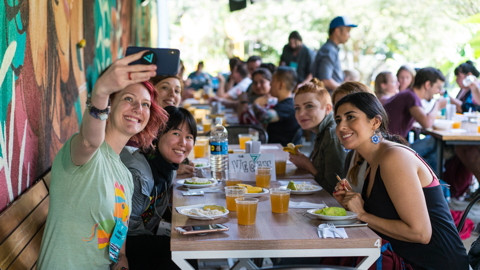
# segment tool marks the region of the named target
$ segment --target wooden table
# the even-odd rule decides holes
[[[172,227],[220,223],[224,224],[229,227],[229,231],[222,233],[212,233],[205,235],[181,235],[172,229],[171,242],[172,260],[182,269],[193,269],[185,260],[190,259],[243,258],[262,258],[269,257],[273,258],[290,257],[329,257],[358,256],[366,258],[356,267],[360,269],[366,269],[373,264],[380,254],[380,237],[367,227],[345,228],[349,238],[345,239],[319,239],[316,229],[322,220],[311,219],[304,215],[306,209],[289,209],[288,213],[282,214],[272,213],[268,194],[259,198],[256,224],[248,226],[238,225],[236,212],[231,212],[225,217],[211,221],[205,221],[189,219],[173,210]],[[198,204],[212,204],[225,205],[225,193],[207,193],[203,196],[183,196],[181,192],[185,189],[181,186],[175,186],[173,193],[173,207]],[[292,195],[290,200],[298,202],[303,201],[318,203],[324,202],[329,206],[340,206],[333,197],[323,190],[322,190],[311,195]],[[305,171],[296,169],[295,165],[287,165],[287,174],[278,180],[294,179],[314,182],[312,176]],[[256,269],[255,265],[251,263],[247,265],[243,265],[250,269]],[[280,184],[276,181],[270,185],[276,188]],[[239,264],[232,269],[240,269]],[[250,260],[242,260],[247,264]]]
[[[421,132],[427,135],[430,135],[436,139],[437,155],[437,164],[435,170],[436,173],[441,179],[443,167],[443,151],[444,145],[480,145],[480,133],[477,132],[477,124],[469,122],[462,122],[462,129],[467,130],[463,133],[454,132],[450,129],[446,130],[425,130]]]

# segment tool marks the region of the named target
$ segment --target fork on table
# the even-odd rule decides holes
[[[345,235],[340,232],[335,226],[333,223],[327,223],[327,225],[328,229],[337,234],[341,237],[341,238],[346,239]]]

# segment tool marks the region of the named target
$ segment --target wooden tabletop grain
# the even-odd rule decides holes
[[[319,239],[317,232],[317,227],[323,221],[316,219],[311,219],[304,215],[307,209],[289,209],[288,213],[280,214],[272,213],[269,195],[260,196],[255,225],[237,225],[237,212],[231,212],[225,217],[211,221],[193,220],[173,210],[172,227],[221,223],[229,227],[229,231],[204,235],[182,235],[172,229],[171,238],[171,251],[221,250],[273,250],[296,249],[320,249],[375,248],[375,243],[380,237],[367,227],[360,227],[346,228],[349,239]],[[186,190],[180,185],[176,185],[173,192],[173,207],[201,204],[215,204],[225,206],[225,193],[207,193],[203,196],[183,196],[181,192]],[[334,198],[324,190],[308,195],[291,195],[290,201],[301,202],[325,203],[329,206],[340,206]],[[279,180],[293,179],[296,181],[303,180],[315,183],[312,176],[307,171],[296,169],[295,165],[287,165],[287,175],[278,176]],[[271,187],[278,187],[280,183],[276,181],[271,183]],[[253,179],[251,183],[244,181],[248,184],[254,184]]]

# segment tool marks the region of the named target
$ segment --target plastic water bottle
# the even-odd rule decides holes
[[[443,95],[444,98],[446,99],[447,103],[446,107],[442,109],[441,110],[441,115],[446,117],[447,118],[448,118],[447,113],[447,109],[446,109],[450,103],[450,98],[447,91],[445,90],[444,94]]]
[[[227,179],[228,175],[228,133],[226,129],[222,124],[222,118],[218,116],[215,120],[215,126],[211,130],[209,143],[211,152],[210,159],[212,175],[215,180],[220,181]]]

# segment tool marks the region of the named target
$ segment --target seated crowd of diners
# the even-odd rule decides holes
[[[299,152],[290,156],[291,162],[310,173],[315,181],[347,209],[352,211],[384,240],[388,241],[405,266],[415,269],[468,269],[469,259],[458,234],[438,179],[431,167],[436,154],[430,137],[408,144],[408,134],[416,120],[423,128],[430,128],[439,112],[448,103],[445,98],[438,98],[429,110],[423,109],[422,100],[430,101],[441,92],[446,78],[437,68],[427,67],[416,71],[405,65],[395,74],[388,71],[378,73],[373,92],[368,86],[357,81],[359,75],[354,72],[330,92],[324,81],[303,70],[300,79],[295,67],[286,65],[288,58],[283,58],[280,66],[262,63],[260,57],[252,56],[246,62],[231,58],[231,74],[228,79],[218,75],[219,84],[212,100],[236,110],[241,124],[259,125],[267,131],[270,143],[286,144],[299,142],[298,135],[305,131],[314,136],[314,147],[309,157]],[[155,76],[155,66],[136,67],[128,65],[142,56],[138,53],[115,61],[97,81],[89,98],[79,132],[71,137],[57,155],[52,166],[51,196],[50,207],[37,269],[106,269],[153,269],[161,263],[163,269],[177,269],[170,257],[170,241],[167,228],[172,217],[171,201],[173,181],[179,175],[191,175],[194,167],[187,157],[191,152],[197,136],[196,120],[189,111],[180,107],[182,98],[212,82],[211,76],[203,72],[203,63],[185,80],[179,76]],[[454,70],[461,92],[455,97],[449,97],[451,103],[457,105],[457,111],[480,110],[480,93],[476,82],[466,87],[462,82],[466,75],[480,76],[471,62],[466,62]],[[480,180],[480,151],[478,146],[456,146],[455,155],[469,172]],[[110,247],[113,235],[120,237],[118,251]],[[298,41],[299,33],[292,33],[291,40]],[[340,182],[336,180],[335,173],[346,177]],[[293,42],[294,46],[302,46],[301,42]],[[103,114],[108,114],[108,120],[104,122]],[[157,234],[162,228],[165,233]]]

